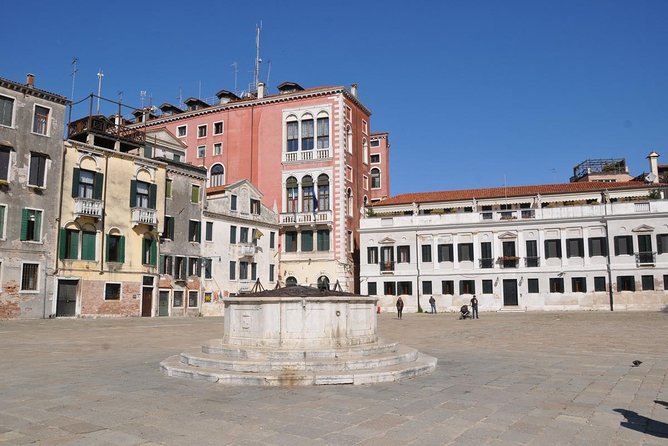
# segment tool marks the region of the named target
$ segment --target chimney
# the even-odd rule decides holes
[[[34,77],[35,77],[32,73],[28,73],[26,76],[26,85],[29,87],[33,88],[34,86]]]
[[[351,93],[356,99],[358,95],[358,86],[356,83],[352,83],[354,84],[351,84]]]
[[[262,82],[258,82],[257,87],[257,98],[260,99],[264,98],[265,94],[265,84]]]
[[[658,168],[658,162],[659,154],[654,151],[652,151],[647,157],[649,160],[650,167],[650,171],[652,175],[652,183],[659,183]]]

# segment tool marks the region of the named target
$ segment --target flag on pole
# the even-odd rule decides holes
[[[253,232],[253,238],[257,240],[258,239],[259,239],[264,235],[260,230],[256,228]]]

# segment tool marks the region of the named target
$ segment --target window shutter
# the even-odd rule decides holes
[[[81,260],[95,260],[95,252],[96,232],[82,232],[82,245]]]
[[[109,246],[110,238],[109,234],[106,234],[105,237],[105,261],[109,262]]]
[[[23,207],[22,212],[22,216],[21,229],[20,240],[24,241],[27,240],[27,229],[29,210]]]
[[[157,262],[157,244],[155,240],[151,239],[150,242],[150,265],[155,266],[156,266]]]
[[[164,255],[160,255],[159,258],[159,274],[164,274],[165,272],[164,263],[165,265],[165,257]]]
[[[97,199],[102,199],[102,194],[104,179],[104,174],[97,172],[96,171],[94,178],[94,198]]]
[[[35,211],[35,222],[34,229],[33,240],[37,241],[41,241],[41,230],[42,212],[40,211]]]
[[[169,238],[170,240],[174,240],[175,234],[175,217],[170,217],[172,216],[168,217],[170,222],[169,223]]]
[[[186,278],[188,275],[188,267],[187,262],[188,264],[187,257],[182,257],[182,261],[180,265],[180,278]]]
[[[201,231],[202,233],[201,226],[201,222],[198,221],[196,225],[196,242],[200,243],[201,241]]]
[[[75,198],[79,197],[79,187],[80,169],[78,168],[74,168],[73,170],[72,185],[72,189],[71,193],[73,198]]]
[[[79,244],[78,245],[79,237],[79,232],[77,231],[72,231],[71,234],[70,240],[69,251],[70,255],[69,258],[75,259],[79,258],[78,254],[78,250]],[[82,252],[82,259],[84,258]]]
[[[130,207],[132,208],[136,206],[136,180],[131,180],[130,193]]]
[[[173,257],[169,256],[167,257],[166,268],[166,274],[172,275],[172,274]]]
[[[123,263],[125,260],[125,237],[123,236],[120,237],[119,250],[119,262]]]
[[[157,184],[150,184],[149,189],[149,208],[152,209],[156,209]]]
[[[66,242],[67,244],[66,230],[62,227],[59,232],[60,232],[60,240],[59,253],[59,257],[61,260],[65,258],[66,252]]]
[[[201,273],[202,265],[204,259],[202,258],[198,258],[197,261],[197,276],[200,277],[201,277]]]
[[[663,245],[662,247],[663,238],[661,235],[657,235],[656,237],[657,241],[657,250],[658,254],[662,254],[663,252]],[[1,230],[0,233],[1,235]]]

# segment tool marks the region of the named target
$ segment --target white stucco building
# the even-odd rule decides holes
[[[390,198],[374,205],[369,216],[361,221],[361,294],[378,295],[383,310],[394,311],[395,295],[402,295],[406,304],[405,311],[417,311],[419,305],[426,311],[430,310],[429,297],[434,296],[438,311],[456,311],[476,294],[481,311],[516,310],[610,310],[637,309],[656,310],[668,308],[668,201],[661,199],[666,185],[629,181],[614,183],[572,183],[406,194]]]

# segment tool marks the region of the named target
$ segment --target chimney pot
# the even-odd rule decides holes
[[[658,159],[660,155],[657,152],[653,151],[647,156],[647,159],[649,159],[650,168],[650,172],[653,174],[653,178],[652,182],[655,183],[659,183],[658,170]]]
[[[262,82],[258,82],[257,89],[257,98],[260,99],[264,98],[265,94],[265,84]]]
[[[352,83],[354,84],[351,84],[351,94],[356,98],[357,98],[358,92],[358,86],[356,83]]]
[[[31,73],[28,73],[26,76],[26,82],[27,86],[32,87],[34,87],[34,80],[35,76]]]

